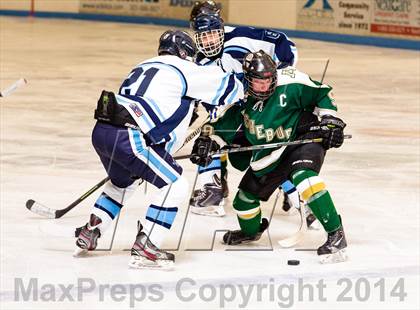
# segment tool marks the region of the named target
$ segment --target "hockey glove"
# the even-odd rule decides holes
[[[346,126],[346,124],[340,119],[330,115],[327,115],[322,117],[320,124],[321,130],[321,134],[323,139],[322,144],[327,151],[330,148],[336,148],[340,147],[343,143],[344,139],[344,133],[343,131]]]
[[[210,138],[205,136],[200,136],[195,140],[190,159],[192,163],[197,164],[201,166],[207,166],[212,162],[212,158],[210,155],[211,152],[214,152],[220,149],[220,148],[219,144]]]

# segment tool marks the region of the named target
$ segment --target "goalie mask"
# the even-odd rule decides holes
[[[168,30],[162,34],[159,40],[158,55],[162,55],[167,54],[177,56],[183,59],[190,60],[192,61],[195,56],[196,52],[196,48],[195,44],[193,40],[187,32],[176,30]]]
[[[259,100],[265,100],[273,94],[277,84],[277,71],[275,62],[273,61],[271,57],[261,50],[254,53],[249,53],[245,56],[243,64],[243,68],[245,79],[248,85],[247,92],[253,97]]]
[[[195,33],[194,35],[196,44],[199,51],[207,57],[213,57],[218,55],[222,50],[224,42],[224,27],[223,20],[220,16],[218,12],[218,11],[207,13],[202,13],[196,16],[191,22],[191,27]]]

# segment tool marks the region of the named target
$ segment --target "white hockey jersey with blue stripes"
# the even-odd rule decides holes
[[[282,67],[295,66],[298,58],[297,50],[294,43],[283,33],[278,31],[251,27],[236,27],[224,26],[225,35],[223,51],[221,55],[213,58],[206,58],[203,54],[199,53],[197,59],[197,63],[204,65],[218,65],[226,72],[234,72],[238,74],[243,73],[242,66],[243,59],[247,53],[262,50],[273,58],[276,63]]]
[[[244,93],[242,83],[232,74],[226,73],[216,66],[202,66],[175,56],[166,55],[155,57],[141,63],[135,67],[121,86],[117,97],[117,102],[125,107],[136,122],[145,136],[152,144],[165,143],[168,152],[173,153],[181,147],[185,139],[194,106],[193,100],[201,100],[209,105],[216,106],[231,104],[243,99]]]

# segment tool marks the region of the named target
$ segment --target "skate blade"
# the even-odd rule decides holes
[[[86,249],[84,249],[77,247],[74,251],[72,256],[76,258],[83,257],[87,256],[88,252],[88,250]]]
[[[332,264],[337,263],[344,262],[348,260],[348,257],[345,249],[343,249],[331,254],[322,255],[320,256],[320,260],[321,264]]]
[[[205,216],[222,217],[226,215],[224,208],[224,200],[222,200],[220,204],[216,206],[216,205],[204,207],[198,207],[191,205],[191,211],[192,213]]]
[[[163,270],[168,271],[173,270],[174,264],[174,262],[169,260],[161,260],[153,261],[144,257],[140,256],[131,256],[129,263],[129,268],[136,269],[152,269]]]
[[[216,217],[222,217],[226,215],[226,214],[223,207],[222,207],[215,209],[214,208],[211,210],[202,210],[204,209],[211,208],[209,207],[204,208],[198,207],[191,207],[191,212],[198,215]]]

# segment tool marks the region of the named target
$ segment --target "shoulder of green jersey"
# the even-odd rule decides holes
[[[290,67],[287,67],[282,69],[278,69],[278,77],[277,86],[280,86],[290,84],[300,84],[315,88],[330,88],[329,86],[325,84],[319,85],[315,84],[307,74],[300,71],[293,67],[288,66]]]

